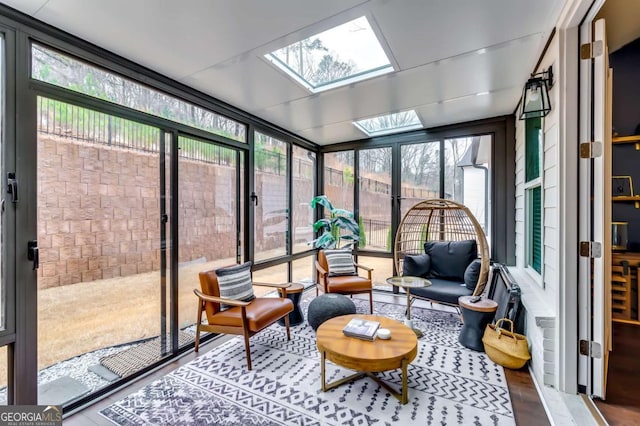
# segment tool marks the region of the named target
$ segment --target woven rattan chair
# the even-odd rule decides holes
[[[446,294],[449,290],[445,288],[444,293],[434,284],[432,288],[418,289],[411,289],[411,296],[431,301],[456,306],[459,295],[480,295],[483,291],[487,282],[490,268],[490,256],[486,237],[479,223],[466,206],[453,201],[441,199],[431,199],[420,202],[412,207],[404,216],[397,231],[394,248],[394,260],[398,273],[402,275],[404,258],[408,255],[419,255],[425,253],[425,241],[456,241],[475,240],[480,264],[477,281],[473,290],[459,284],[450,287],[450,293]]]

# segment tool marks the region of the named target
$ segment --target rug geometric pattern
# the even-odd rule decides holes
[[[116,424],[125,425],[157,424],[162,425],[311,425],[515,425],[503,368],[490,361],[485,354],[465,349],[456,340],[461,325],[456,314],[414,307],[411,312],[414,324],[424,332],[416,359],[409,366],[409,402],[404,406],[375,382],[367,378],[354,381],[324,393],[320,389],[320,361],[313,330],[305,323],[291,328],[292,340],[287,342],[284,326],[274,325],[251,338],[253,370],[247,371],[243,340],[237,337],[200,356],[169,374],[102,410],[101,414]],[[404,314],[404,306],[380,302],[374,304],[375,314],[401,319]],[[327,381],[334,381],[353,372],[327,362]],[[399,390],[401,382],[400,370],[378,374],[383,379]],[[355,300],[359,313],[368,313],[368,302]],[[305,313],[308,301],[304,300],[302,309]]]

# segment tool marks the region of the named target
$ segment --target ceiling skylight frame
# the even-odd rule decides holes
[[[412,109],[412,110],[401,111],[395,113],[391,113],[352,122],[354,126],[365,134],[370,137],[386,135],[424,128],[424,125],[416,111]],[[399,126],[389,127],[377,130],[370,130],[364,122],[390,117],[405,113],[412,113],[417,122],[413,121]]]
[[[323,31],[321,31],[289,44],[264,55],[264,59],[306,89],[313,93],[317,93],[390,73],[396,70],[394,58],[389,52],[389,48],[376,25],[375,20],[365,15],[356,18]],[[336,49],[326,50],[331,56],[335,55],[335,59],[341,62],[348,61],[356,67],[355,73],[340,77],[337,77],[325,82],[315,83],[306,79],[278,55],[285,49],[290,48],[301,42],[309,41],[313,43],[313,39],[319,39],[337,29],[344,31],[344,27],[351,25],[357,25],[356,21],[367,26],[365,36],[374,39],[375,45],[370,48],[376,50],[376,55],[367,56],[382,56],[385,61],[377,65],[357,71],[357,64],[352,57],[341,55]],[[354,50],[362,51],[363,47]]]

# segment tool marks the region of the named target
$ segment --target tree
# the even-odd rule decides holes
[[[221,115],[204,109],[192,104],[125,78],[117,74],[103,70],[41,46],[34,44],[32,50],[34,78],[122,105],[224,136],[235,139],[243,139],[246,129],[244,125]]]
[[[352,74],[356,69],[355,65],[352,61],[346,62],[340,61],[335,52],[330,52],[323,44],[319,38],[306,39],[275,51],[273,55],[283,62],[292,70],[302,78],[313,85],[318,86],[334,80],[346,77]]]
[[[352,72],[355,66],[352,62],[343,62],[336,59],[331,55],[327,54],[322,57],[322,58],[313,74],[312,79],[315,83],[316,86],[349,76]]]

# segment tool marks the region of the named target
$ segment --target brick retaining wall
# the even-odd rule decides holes
[[[39,134],[38,147],[38,236],[41,266],[38,271],[38,287],[44,288],[155,271],[160,267],[159,157],[157,153],[146,153],[79,141],[74,139]],[[236,250],[235,223],[235,167],[209,164],[180,158],[179,168],[179,263],[204,258],[208,260],[235,257]],[[263,231],[255,234],[256,251],[268,250],[285,246],[284,221],[279,221],[278,214],[286,205],[286,186],[284,176],[258,172],[256,176],[256,193],[263,194],[256,210],[256,229]],[[311,180],[294,178],[292,229],[304,236],[313,216],[308,204],[314,192]],[[363,191],[361,216],[371,219],[390,220],[385,206],[390,205],[390,195]],[[343,186],[327,186],[327,195],[340,208],[351,208],[341,202],[346,193]],[[169,193],[169,173],[167,169],[167,193]],[[170,199],[166,198],[166,209],[170,210]],[[167,223],[167,240],[171,238]]]
[[[38,287],[44,288],[160,270],[159,158],[157,153],[144,153],[40,134],[38,144],[38,236],[41,266],[38,272]],[[179,166],[179,263],[204,258],[208,260],[235,257],[236,250],[235,227],[235,168],[181,159]],[[287,189],[277,184],[279,176],[257,173],[257,187],[264,187],[278,197],[284,197]],[[303,226],[300,222],[309,217],[308,207],[297,201],[294,208],[295,226]],[[256,244],[262,251],[273,248],[280,242],[275,238],[265,239],[263,235],[256,235]],[[296,192],[310,198],[312,183],[296,180]],[[262,217],[262,209],[271,205],[262,201],[258,217]],[[171,206],[167,198],[167,212]],[[168,224],[166,237],[170,239]]]

